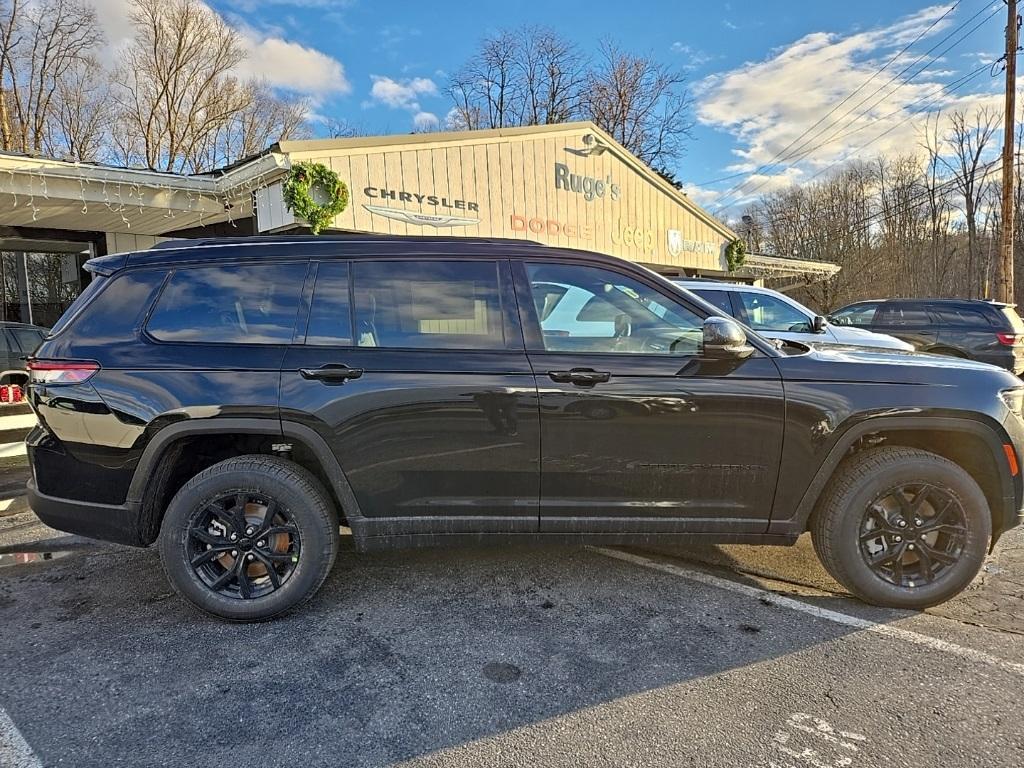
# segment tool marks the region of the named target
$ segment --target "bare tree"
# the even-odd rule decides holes
[[[248,105],[246,90],[232,71],[245,56],[238,34],[215,13],[197,0],[133,0],[131,16],[135,31],[118,68],[114,91],[119,107],[122,126],[130,138],[119,146],[123,160],[166,171],[199,170],[199,157],[222,127]]]
[[[570,121],[580,114],[584,89],[587,84],[586,60],[575,44],[561,37],[548,27],[527,27],[519,30],[519,47],[521,54],[518,63],[524,107],[521,123],[529,125],[552,124]]]
[[[978,234],[978,208],[987,188],[991,183],[981,158],[1000,123],[1000,117],[998,113],[985,107],[976,111],[971,121],[963,111],[954,111],[950,117],[951,131],[945,143],[952,154],[952,159],[942,161],[952,173],[955,185],[963,201],[963,210],[968,237],[967,270],[967,296],[973,299],[980,281],[976,281],[975,270],[981,256]]]
[[[33,4],[16,0],[0,0],[0,141],[4,150],[18,150],[24,152],[42,152],[54,113],[54,105],[63,81],[78,67],[82,67],[103,39],[93,7],[75,0],[42,0]]]
[[[211,131],[200,137],[188,159],[189,164],[197,168],[214,168],[257,154],[276,141],[294,139],[309,138],[310,132],[306,117],[308,106],[305,102],[277,96],[264,81],[250,81],[243,85],[242,97],[243,103],[235,113],[226,117]]]
[[[53,110],[53,115],[44,138],[44,150],[47,155],[74,161],[96,161],[100,159],[106,147],[105,114],[109,107],[110,94],[105,72],[95,59],[86,59],[81,62],[62,79],[57,92]]]
[[[332,117],[328,117],[324,122],[324,133],[329,138],[353,138],[362,135],[363,131],[358,127],[344,118]]]
[[[941,114],[936,112],[934,122],[927,116],[920,144],[927,154],[923,175],[923,184],[925,192],[925,205],[928,224],[928,257],[929,269],[925,271],[928,277],[927,291],[930,295],[943,296],[948,289],[952,259],[948,258],[951,220],[953,205],[950,197],[949,186],[940,179],[942,140],[939,129]]]
[[[517,33],[506,30],[483,40],[478,51],[450,80],[447,90],[455,105],[454,122],[468,129],[497,128],[520,125],[524,109],[524,95],[521,74],[521,40]]]
[[[584,107],[587,116],[649,166],[662,166],[679,158],[692,135],[693,123],[691,99],[685,85],[685,76],[656,61],[651,56],[637,56],[624,52],[612,43],[606,42],[601,45],[601,59],[597,68],[590,73]]]

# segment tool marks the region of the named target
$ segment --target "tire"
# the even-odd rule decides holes
[[[335,560],[339,544],[338,516],[324,487],[309,471],[291,462],[272,456],[248,455],[229,459],[209,467],[189,480],[172,499],[162,522],[158,546],[163,567],[173,588],[193,606],[228,621],[249,622],[270,619],[308,600],[322,586]]]
[[[870,604],[903,609],[922,609],[946,601],[965,589],[978,573],[985,557],[991,533],[991,514],[985,495],[972,477],[957,464],[927,451],[901,447],[879,447],[860,452],[841,464],[819,502],[810,526],[814,548],[827,571],[854,595]],[[873,569],[868,559],[879,562]]]

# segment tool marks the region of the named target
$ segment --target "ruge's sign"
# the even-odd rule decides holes
[[[607,190],[611,201],[619,200],[620,192],[619,184],[613,183],[610,173],[605,180],[579,174],[571,173],[567,165],[555,161],[554,166],[554,178],[555,188],[583,195],[586,201],[592,201],[595,197],[603,198]]]

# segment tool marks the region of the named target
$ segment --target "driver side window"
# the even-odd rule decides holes
[[[702,341],[702,317],[649,287],[626,276],[604,269],[567,264],[528,264],[526,269],[546,351],[570,352],[697,355]]]

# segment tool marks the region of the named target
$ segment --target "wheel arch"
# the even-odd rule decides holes
[[[1006,461],[1002,446],[1010,440],[990,425],[968,418],[922,416],[918,417],[880,417],[852,426],[839,437],[810,481],[792,517],[772,521],[768,533],[802,533],[808,529],[810,519],[827,488],[828,483],[841,463],[849,456],[863,448],[883,444],[920,448],[951,460],[970,474],[980,486],[989,504],[993,527],[993,545],[1008,517],[1014,514],[1016,494],[1014,482],[1009,473],[1000,469]]]
[[[357,502],[343,470],[324,439],[310,427],[298,423],[268,419],[228,417],[208,420],[182,421],[166,426],[154,435],[143,450],[127,493],[127,502],[138,507],[138,538],[145,546],[156,540],[167,504],[180,487],[205,465],[182,461],[186,450],[198,441],[209,442],[221,437],[238,445],[234,448],[225,448],[228,455],[218,456],[216,461],[234,455],[254,453],[272,453],[275,446],[282,444],[297,450],[293,461],[311,471],[325,484],[339,512],[350,521],[361,516]]]

